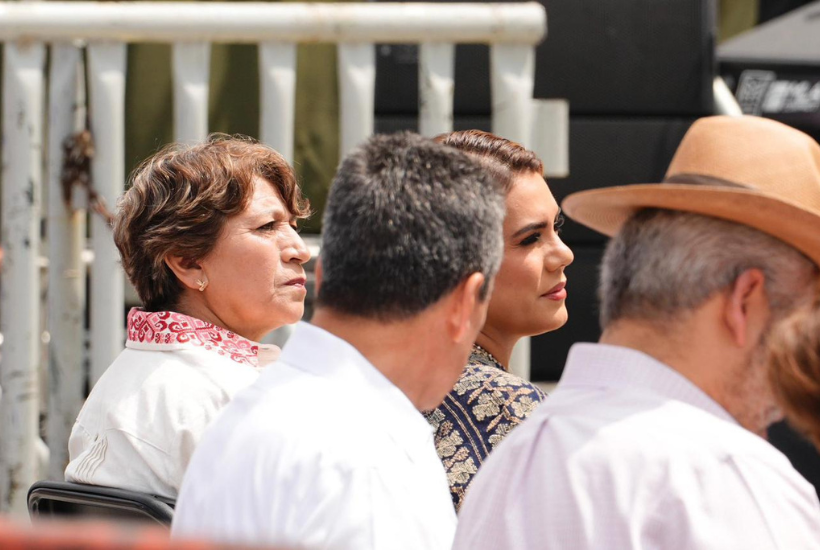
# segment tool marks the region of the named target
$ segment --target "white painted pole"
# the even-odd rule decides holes
[[[516,375],[525,380],[530,380],[531,372],[531,337],[524,337],[519,340],[514,347],[510,360],[510,364],[509,368],[511,373]]]
[[[417,43],[422,42],[538,44],[546,34],[546,11],[538,2],[470,3],[363,2],[339,3],[296,2],[290,3],[248,2],[49,2],[28,3],[8,2],[0,3],[0,40],[65,40],[82,39],[90,41],[191,42],[256,43],[274,40],[282,42],[361,43]]]
[[[743,116],[742,108],[722,77],[717,75],[713,81],[714,112],[718,115],[737,116]]]
[[[491,47],[492,128],[494,133],[530,147],[532,142],[532,98],[534,87],[534,47],[525,45],[496,44]],[[521,339],[513,350],[510,367],[511,372],[528,380],[530,376],[530,338],[526,337]]]
[[[453,127],[454,68],[455,48],[452,43],[425,43],[420,45],[419,52],[419,108],[420,112],[419,121],[419,130],[421,134],[430,137],[443,133],[452,131]]]
[[[280,153],[290,165],[294,162],[295,89],[296,85],[296,43],[260,43],[259,48],[260,100],[261,105],[260,136],[262,141]]]
[[[76,45],[56,44],[51,47],[51,57],[49,83],[49,118],[47,179],[48,189],[48,249],[49,259],[48,308],[49,352],[47,433],[50,451],[48,475],[49,479],[61,479],[68,460],[67,444],[71,429],[82,404],[85,378],[83,364],[84,355],[85,267],[81,258],[86,236],[86,207],[74,208],[74,201],[66,202],[61,181],[64,158],[63,142],[69,136],[85,128],[85,82],[81,51]],[[72,195],[79,193],[85,194],[82,188],[72,190]]]
[[[126,58],[126,45],[121,43],[101,43],[88,45],[91,129],[95,145],[95,155],[92,165],[93,186],[111,210],[124,189],[124,102]],[[95,259],[91,267],[91,383],[95,383],[124,346],[124,281],[118,253],[113,241],[111,227],[100,215],[95,214],[91,216],[92,244]]]
[[[263,42],[258,45],[259,55],[260,97],[260,140],[280,153],[291,166],[294,161],[295,105],[297,48],[295,43],[273,42]],[[268,334],[262,341],[283,347],[293,330],[293,326],[285,325]]]
[[[208,107],[209,91],[210,57],[211,45],[207,42],[198,42],[194,43],[174,43],[173,48],[173,74],[174,120],[175,140],[189,143],[203,142],[208,134]]]
[[[373,44],[338,44],[338,70],[339,74],[341,122],[340,134],[340,156],[343,157],[374,132],[375,88],[375,49]]]
[[[259,44],[260,106],[260,140],[281,154],[288,163],[292,165],[294,161],[295,105],[297,48],[295,43],[268,42]],[[292,333],[294,325],[284,325],[264,337],[264,343],[271,343],[282,347]]]
[[[497,44],[491,47],[491,84],[492,106],[492,127],[494,133],[519,143],[527,147],[531,146],[532,130],[532,100],[534,88],[534,64],[535,52],[533,46],[523,45]]]
[[[566,178],[569,174],[569,104],[567,100],[561,99],[533,99],[533,118],[534,122],[531,148],[544,163],[544,172],[547,177]]]
[[[39,271],[42,165],[42,152],[45,46],[39,43],[19,44],[6,42],[4,46],[3,85],[2,243],[4,251],[0,298],[0,329],[4,336],[3,356],[0,365],[0,385],[4,389],[0,407],[0,511],[9,512],[21,518],[27,517],[27,491],[39,473],[39,396],[38,371],[40,340],[40,280]]]

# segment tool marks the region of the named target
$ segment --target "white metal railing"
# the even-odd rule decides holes
[[[51,477],[60,477],[67,458],[66,439],[83,398],[82,361],[85,273],[81,258],[87,223],[83,199],[66,206],[60,188],[63,139],[82,127],[88,106],[96,150],[91,169],[96,190],[110,206],[123,191],[125,176],[124,147],[124,100],[127,42],[159,42],[173,44],[174,114],[175,138],[192,142],[206,137],[210,49],[211,43],[253,43],[259,45],[261,139],[293,161],[296,44],[310,42],[337,43],[341,105],[341,149],[343,154],[374,131],[375,43],[412,43],[420,45],[420,132],[429,135],[452,130],[454,54],[455,43],[483,43],[491,45],[492,126],[495,132],[528,145],[532,141],[534,47],[546,34],[546,13],[538,3],[474,4],[404,4],[134,3],[36,2],[0,4],[0,41],[4,42],[2,212],[2,240],[5,251],[0,302],[0,330],[5,336],[0,373],[0,509],[25,515],[27,487],[38,478],[37,455],[42,443],[38,437],[40,336],[38,269],[42,182],[48,184],[48,325],[51,335],[49,347],[48,433]],[[95,381],[123,347],[123,277],[106,220],[91,217],[91,244],[95,259],[90,268],[91,372]],[[46,115],[49,139],[44,140]],[[51,60],[46,74],[46,51]],[[45,106],[45,84],[50,92]]]

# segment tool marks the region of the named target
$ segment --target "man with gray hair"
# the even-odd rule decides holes
[[[549,400],[501,446],[479,472],[462,509],[454,548],[459,550],[555,548],[762,549],[809,549],[820,545],[820,504],[814,489],[793,469],[788,460],[765,440],[767,425],[781,417],[768,381],[764,344],[773,325],[795,309],[810,305],[815,294],[820,262],[820,147],[811,137],[777,122],[751,117],[710,117],[697,121],[684,137],[662,183],[590,190],[569,196],[562,205],[569,217],[613,237],[604,255],[600,289],[602,335],[598,344],[577,344],[571,349],[561,381]]]
[[[227,542],[305,548],[442,550],[451,548],[456,522],[445,474],[434,447],[432,431],[420,411],[435,408],[457,381],[486,315],[489,291],[501,261],[504,200],[501,189],[465,154],[412,133],[373,137],[343,160],[332,185],[324,216],[323,246],[316,276],[318,296],[312,324],[300,323],[283,349],[280,359],[263,373],[256,384],[237,396],[206,434],[194,454],[182,485],[172,534]]]

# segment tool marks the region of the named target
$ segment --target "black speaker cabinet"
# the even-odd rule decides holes
[[[695,118],[647,117],[592,117],[572,116],[570,120],[569,151],[570,169],[568,178],[549,178],[549,185],[559,203],[569,194],[577,191],[608,186],[641,183],[656,183],[661,181],[679,143]],[[600,244],[607,240],[604,236],[568,220],[563,229],[565,241],[571,245],[580,244]]]
[[[716,0],[543,0],[548,16],[548,37],[538,48],[535,97],[561,97],[569,99],[572,112],[580,114],[626,114],[700,116],[713,113],[712,84],[715,73]]]
[[[572,114],[620,115],[625,114],[681,116],[701,116],[713,112],[712,83],[715,71],[716,0],[540,0],[547,10],[548,31],[546,40],[539,45],[536,53],[535,98],[568,98]],[[400,45],[380,45],[377,49],[376,112],[380,114],[412,114],[418,109],[418,55],[416,46]],[[489,114],[490,109],[489,60],[488,47],[479,45],[459,45],[456,49],[454,112],[463,115]]]

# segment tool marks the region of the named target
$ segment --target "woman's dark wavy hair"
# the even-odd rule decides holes
[[[520,144],[488,132],[472,129],[474,130],[459,131],[438,135],[433,139],[437,142],[453,147],[466,153],[475,159],[496,178],[507,193],[511,188],[516,176],[525,173],[536,173],[543,176],[544,170],[543,163],[534,152],[530,151]]]

